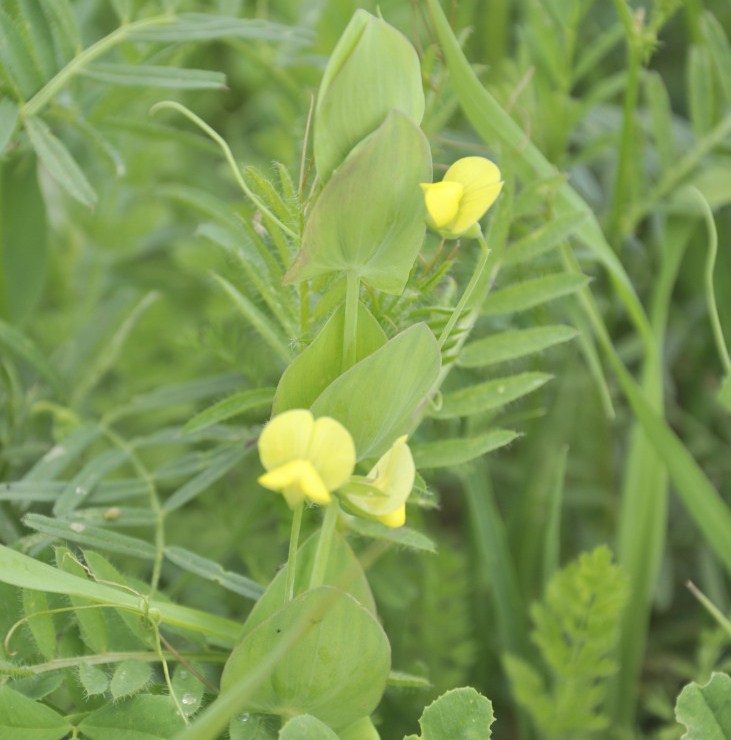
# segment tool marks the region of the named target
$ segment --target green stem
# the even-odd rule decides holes
[[[354,272],[350,271],[347,275],[344,324],[343,347],[342,366],[341,370],[344,372],[354,365],[356,361],[357,331],[358,307],[360,280],[358,275]]]
[[[197,115],[184,106],[174,101],[161,101],[153,106],[150,110],[151,115],[162,109],[172,109],[182,114],[202,130],[221,148],[238,185],[261,213],[278,225],[279,228],[291,238],[298,242],[299,235],[285,224],[269,209],[263,203],[248,186],[242,175],[231,150],[224,138]]]
[[[294,598],[294,592],[296,575],[297,557],[297,553],[303,514],[304,504],[302,501],[294,510],[290,538],[287,565],[285,599],[285,605]]]
[[[490,250],[481,232],[477,238],[482,251],[480,260],[476,267],[474,272],[466,289],[439,338],[439,348],[443,348],[456,324],[460,318],[472,295],[476,286],[479,282],[488,260],[490,254]]]
[[[333,536],[338,518],[339,510],[339,503],[337,498],[333,498],[329,505],[326,507],[312,569],[309,588],[313,589],[323,585],[329,557]]]

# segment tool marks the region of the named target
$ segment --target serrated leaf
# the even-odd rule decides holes
[[[550,374],[535,372],[527,372],[507,377],[495,379],[473,386],[469,386],[444,395],[440,408],[430,411],[433,417],[443,419],[471,415],[497,409],[537,390],[552,378]]]
[[[570,326],[555,325],[501,332],[485,338],[477,340],[466,345],[460,352],[457,362],[461,367],[483,367],[515,359],[539,352],[556,345],[570,340],[577,336],[577,330]]]
[[[439,441],[412,445],[411,449],[416,467],[420,469],[432,469],[460,465],[500,448],[509,444],[520,435],[515,431],[500,429],[495,429],[475,437],[467,438],[445,439]]]
[[[144,662],[133,660],[127,660],[120,663],[116,666],[110,682],[110,689],[112,696],[115,701],[139,692],[152,680],[152,671],[150,665]]]
[[[226,75],[219,72],[197,69],[170,67],[140,64],[104,63],[96,63],[86,67],[81,74],[85,76],[108,85],[143,87],[161,87],[167,89],[224,89],[226,85]]]
[[[433,553],[437,552],[436,545],[429,537],[418,531],[407,527],[391,528],[386,526],[379,522],[358,517],[353,517],[349,522],[349,529],[353,532],[362,536],[389,542],[404,547],[418,551]]]
[[[687,731],[683,736],[683,740],[727,740],[731,735],[731,678],[727,674],[714,672],[708,682],[702,686],[695,682],[686,685],[677,698],[675,713],[677,721],[685,726]]]
[[[448,691],[426,707],[419,721],[422,732],[421,740],[444,740],[448,738],[458,738],[462,740],[487,740],[493,736],[490,727],[495,720],[491,701],[470,687],[464,687]]]
[[[34,701],[6,686],[0,686],[0,736],[10,738],[23,738],[23,740],[62,740],[72,729],[71,724],[61,715],[47,706]]]
[[[74,198],[90,208],[97,202],[97,195],[80,168],[66,147],[51,131],[44,121],[36,117],[27,117],[24,124],[31,143],[39,159],[47,169],[54,179]]]
[[[179,567],[187,571],[218,584],[233,592],[254,600],[258,599],[265,590],[263,586],[242,575],[226,570],[218,563],[203,557],[184,548],[175,546],[166,546],[164,553],[166,558]]]
[[[109,686],[109,678],[104,670],[87,662],[82,661],[79,665],[79,679],[84,690],[87,696],[92,696],[105,693]]]
[[[249,411],[268,408],[271,406],[275,392],[275,388],[257,388],[238,392],[218,402],[196,415],[187,422],[183,428],[183,434],[203,429]]]
[[[23,609],[26,617],[30,617],[27,624],[38,650],[45,659],[50,660],[56,656],[56,628],[51,614],[46,613],[49,609],[48,599],[44,592],[36,590],[24,589],[22,593]]]
[[[550,301],[575,293],[587,285],[591,281],[587,276],[570,273],[556,273],[512,284],[490,294],[484,302],[482,308],[482,315],[487,316],[499,316],[521,312]]]
[[[78,725],[83,735],[91,740],[168,740],[176,735],[184,726],[184,721],[178,714],[172,701],[169,697],[145,694],[113,704],[108,704],[86,716]]]
[[[283,726],[279,733],[279,740],[339,740],[339,736],[325,724],[311,715],[304,714],[292,718]]]

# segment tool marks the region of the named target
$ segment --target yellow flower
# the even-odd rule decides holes
[[[456,238],[461,236],[476,237],[479,233],[478,221],[498,197],[503,184],[499,168],[491,161],[481,157],[466,157],[455,162],[447,171],[442,181],[435,183],[421,183],[424,194],[429,226],[446,238]]]
[[[388,527],[397,528],[405,524],[405,503],[413,487],[415,476],[415,466],[411,452],[406,442],[408,436],[404,435],[396,440],[392,446],[377,462],[364,481],[371,490],[370,494],[359,495],[352,493],[346,493],[347,500],[357,510],[380,521]]]
[[[290,507],[294,508],[305,499],[321,504],[328,504],[331,499],[330,493],[345,483],[350,477],[354,469],[356,456],[354,442],[348,430],[337,421],[329,417],[314,418],[310,410],[294,409],[275,416],[263,429],[258,444],[261,463],[268,472],[259,477],[258,481],[263,487],[282,493]]]

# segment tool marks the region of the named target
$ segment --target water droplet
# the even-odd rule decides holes
[[[198,699],[195,695],[190,693],[185,693],[181,700],[182,704],[189,706],[197,703]]]
[[[71,530],[77,533],[80,533],[84,531],[86,527],[86,525],[80,522],[73,522],[69,525]]]
[[[77,486],[75,490],[75,494],[79,496],[85,495],[86,493],[86,489],[80,486]]]
[[[250,717],[249,713],[245,713],[238,716],[238,721],[244,723],[249,721]]]

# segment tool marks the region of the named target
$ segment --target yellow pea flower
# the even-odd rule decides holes
[[[462,236],[475,237],[479,234],[479,220],[498,197],[503,185],[499,168],[488,159],[473,156],[460,159],[449,168],[441,182],[433,183],[420,183],[424,194],[429,226],[445,238],[452,239]]]
[[[392,446],[379,460],[367,476],[365,482],[380,492],[382,496],[346,493],[347,500],[356,509],[369,516],[374,517],[389,527],[395,528],[403,526],[405,522],[405,503],[412,490],[415,477],[415,466],[411,452],[406,442],[408,436],[404,435],[396,440]]]
[[[336,420],[329,417],[321,417],[315,420],[311,412],[304,409],[293,409],[276,416],[264,427],[258,442],[259,453],[262,464],[268,472],[259,477],[258,482],[264,487],[283,494],[289,506],[293,509],[306,499],[319,504],[328,504],[331,499],[330,493],[344,484],[350,477],[354,469],[356,457],[354,442],[348,430]]]

